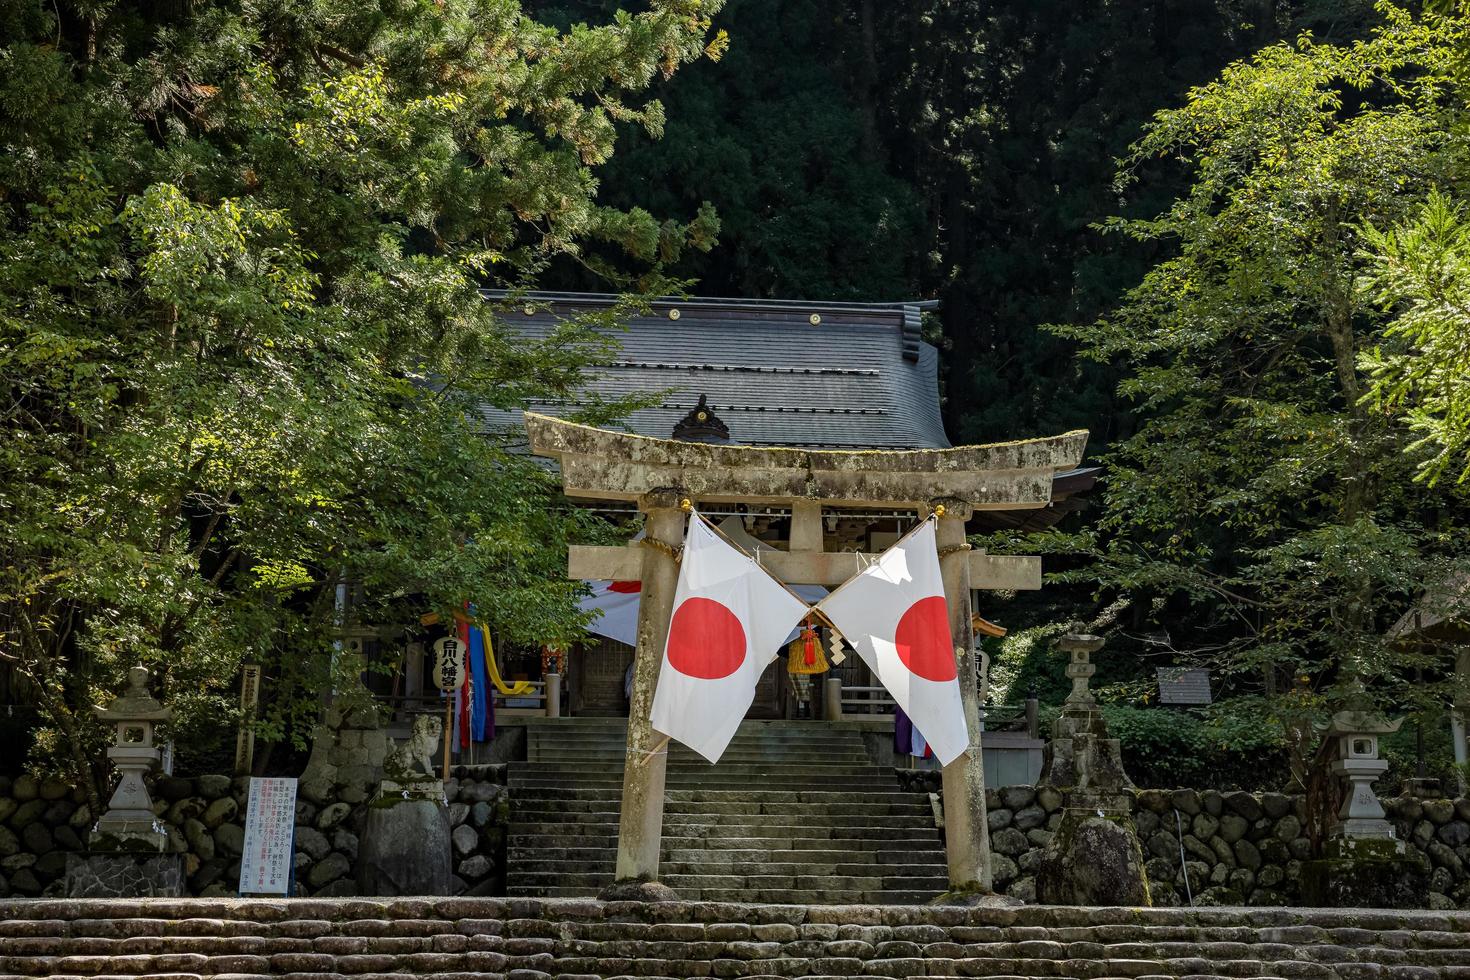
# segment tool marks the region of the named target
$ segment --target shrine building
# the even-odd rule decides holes
[[[591,398],[608,399],[658,391],[659,403],[633,412],[625,423],[629,432],[655,438],[746,446],[849,450],[949,449],[941,412],[938,350],[922,339],[923,303],[874,304],[701,298],[659,300],[613,335],[620,347],[616,359],[598,368],[586,391]],[[570,652],[560,709],[568,717],[626,717],[636,615],[637,588],[608,581],[594,581],[588,607],[604,611],[593,625],[594,639]],[[824,517],[824,551],[881,552],[919,520],[916,511],[850,509]],[[1055,475],[1050,506],[1015,510],[977,510],[966,531],[1046,527],[1080,506],[1098,471],[1082,468]],[[532,337],[549,336],[563,319],[612,307],[618,297],[598,294],[538,293],[519,297],[506,315],[513,327]],[[748,548],[786,550],[790,537],[791,512],[779,508],[710,504],[700,509]],[[841,714],[891,724],[891,703],[855,655],[833,671],[852,701]],[[749,718],[796,718],[798,709],[780,661],[764,674]],[[500,652],[505,679],[540,680],[538,651]],[[543,698],[497,698],[497,718],[506,725],[519,715],[543,715]],[[483,415],[487,431],[524,434],[522,413],[487,408]],[[582,502],[614,520],[637,514],[631,502]],[[540,403],[528,406],[534,413],[562,417],[583,406],[578,403]],[[840,714],[821,701],[828,687],[820,682],[808,712],[815,717]],[[487,291],[486,299],[504,303],[507,294]]]

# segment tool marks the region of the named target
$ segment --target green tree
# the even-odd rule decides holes
[[[129,4],[0,0],[0,582],[0,653],[31,683],[50,729],[42,745],[87,780],[98,734],[89,711],[135,662],[154,668],[186,728],[227,717],[226,691],[242,658],[267,664],[267,737],[282,738],[320,690],[363,666],[333,652],[340,585],[351,585],[354,614],[367,622],[397,622],[469,601],[510,640],[564,642],[582,626],[558,550],[569,535],[591,533],[584,518],[564,513],[544,472],[511,451],[514,434],[482,431],[478,407],[568,396],[608,343],[589,323],[569,323],[547,343],[525,344],[477,288],[530,283],[554,257],[621,252],[656,287],[662,262],[712,242],[714,219],[705,211],[688,224],[598,204],[593,169],[611,155],[618,120],[659,133],[664,110],[637,93],[722,44],[709,30],[719,0],[652,0],[647,11],[558,31],[528,18],[514,0],[445,0],[432,4]]]
[[[1416,17],[1385,5],[1382,24],[1358,45],[1321,44],[1309,39],[1269,47],[1190,93],[1185,106],[1159,114],[1133,149],[1120,183],[1127,190],[1158,159],[1182,163],[1190,189],[1154,218],[1112,221],[1110,230],[1173,251],[1146,274],[1117,312],[1058,332],[1081,342],[1087,356],[1123,370],[1119,393],[1137,406],[1138,429],[1111,452],[1095,565],[1076,577],[1096,579],[1106,594],[1130,599],[1137,624],[1159,631],[1175,655],[1219,666],[1235,690],[1265,691],[1262,713],[1294,731],[1302,703],[1319,710],[1368,696],[1383,704],[1431,706],[1444,692],[1432,683],[1442,666],[1423,654],[1391,647],[1383,634],[1426,584],[1441,580],[1464,553],[1465,500],[1414,484],[1403,431],[1363,399],[1368,386],[1358,357],[1383,337],[1389,321],[1358,289],[1358,277],[1371,267],[1365,224],[1394,225],[1431,191],[1465,171],[1444,110],[1464,100],[1446,68],[1464,35],[1459,15]],[[1290,687],[1301,676],[1326,697],[1306,700]]]
[[[1432,484],[1448,473],[1463,485],[1470,476],[1470,228],[1463,205],[1436,191],[1417,212],[1388,229],[1364,228],[1364,248],[1369,259],[1360,281],[1366,295],[1393,317],[1384,333],[1384,343],[1359,356],[1372,381],[1368,397],[1376,409],[1401,413],[1405,423],[1419,438],[1408,446],[1409,452],[1429,452],[1421,465],[1420,477]]]

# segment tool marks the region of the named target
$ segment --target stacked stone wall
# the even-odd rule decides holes
[[[1198,905],[1300,905],[1300,864],[1312,856],[1306,826],[1304,797],[1284,794],[1182,790],[1142,790],[1135,792],[1133,819],[1143,851],[1155,906]],[[1431,909],[1470,908],[1470,799],[1426,800],[1404,797],[1381,800],[1399,835],[1429,875]],[[993,874],[997,890],[1026,901],[1035,901],[1035,873],[1043,851],[1061,820],[1062,795],[1054,789],[1017,786],[987,791]],[[938,788],[930,773],[904,773],[902,779],[913,790],[932,791]]]
[[[81,791],[57,781],[24,776],[12,780],[0,776],[0,897],[60,896],[68,853],[81,852],[95,819]],[[151,785],[155,812],[168,834],[171,852],[184,854],[188,893],[204,897],[228,896],[237,893],[249,778],[205,775],[193,778],[160,777]],[[489,895],[503,892],[505,835],[510,813],[503,766],[460,767],[447,785],[456,893]],[[356,896],[355,868],[367,802],[328,798],[315,802],[299,797],[296,806],[295,894],[299,896]]]

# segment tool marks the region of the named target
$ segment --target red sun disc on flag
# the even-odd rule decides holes
[[[675,612],[672,618],[667,648],[668,661],[677,671],[688,676],[709,680],[721,679],[734,673],[744,661],[746,654],[746,638],[744,629],[738,618],[729,608],[714,600],[696,596],[686,599]]]
[[[929,681],[946,682],[957,678],[957,672],[949,626],[947,604],[942,596],[930,596],[917,600],[900,618],[895,635],[895,643],[900,660],[914,674]]]

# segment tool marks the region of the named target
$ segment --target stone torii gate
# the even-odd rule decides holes
[[[635,502],[646,518],[646,539],[671,546],[570,547],[568,577],[642,582],[614,885],[658,881],[667,758],[649,722],[679,572],[673,549],[682,545],[686,520],[681,501],[789,507],[792,515],[789,551],[763,554],[762,565],[786,583],[839,586],[877,556],[823,551],[823,507],[906,509],[940,514],[936,531],[952,633],[960,657],[957,667],[971,747],[942,772],[949,881],[953,893],[989,892],[991,881],[971,618],[971,589],[1039,589],[1042,581],[1039,557],[993,556],[967,549],[964,526],[974,509],[1038,509],[1051,503],[1053,474],[1079,466],[1088,435],[1084,429],[1044,439],[945,449],[874,451],[811,450],[683,442],[607,431],[528,412],[525,419],[533,453],[559,460],[566,494],[572,498]]]

